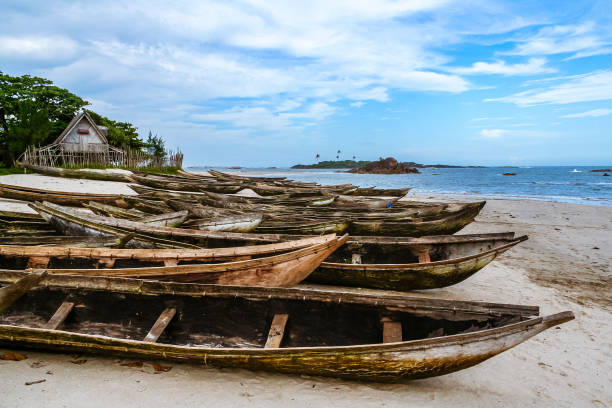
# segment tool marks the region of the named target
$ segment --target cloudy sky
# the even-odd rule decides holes
[[[83,2],[0,0],[0,71],[13,75],[30,74],[45,77],[92,102],[92,109],[112,119],[133,122],[145,136],[149,129],[165,138],[169,147],[180,147],[186,154],[185,164],[278,166],[313,162],[316,154],[331,160],[340,149],[343,158],[374,159],[382,156],[427,163],[550,165],[612,165],[612,1],[549,1],[437,0],[419,1],[329,0],[161,1],[147,0]]]

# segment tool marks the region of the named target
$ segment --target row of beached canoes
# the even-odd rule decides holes
[[[0,197],[27,200],[35,213],[1,212],[0,266],[0,342],[17,346],[93,352],[204,363],[212,365],[385,381],[441,375],[474,365],[517,344],[546,329],[574,318],[570,311],[539,318],[537,307],[431,299],[379,292],[371,294],[288,288],[305,280],[324,284],[404,291],[444,287],[461,282],[513,246],[528,238],[510,233],[452,235],[474,219],[485,203],[452,204],[398,201],[409,189],[379,190],[348,185],[328,186],[264,177],[248,178],[212,171],[206,176],[181,171],[175,176],[143,174],[128,175],[137,195],[121,196],[55,192],[0,185]],[[70,177],[71,173],[38,167],[41,173]],[[227,194],[248,189],[253,197]],[[86,171],[73,176],[86,177]]]

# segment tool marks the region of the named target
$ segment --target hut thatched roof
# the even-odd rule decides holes
[[[87,112],[83,111],[72,119],[71,121],[61,134],[58,137],[53,144],[61,144],[66,136],[80,123],[84,120],[88,121],[100,139],[102,144],[108,144],[107,138],[104,135],[98,126]]]

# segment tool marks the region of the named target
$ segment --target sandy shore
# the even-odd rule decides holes
[[[190,365],[161,363],[173,366],[169,372],[156,373],[148,361],[141,368],[122,366],[123,360],[83,355],[84,364],[74,364],[77,358],[71,355],[26,351],[27,359],[17,362],[0,360],[0,407],[43,406],[55,407],[64,406],[92,407],[103,406],[224,406],[372,407],[443,406],[466,407],[529,407],[533,406],[598,407],[612,406],[612,293],[611,276],[612,208],[572,204],[531,201],[489,200],[479,217],[460,233],[513,231],[529,235],[530,239],[508,252],[471,278],[450,288],[413,293],[409,295],[540,305],[542,315],[571,309],[577,319],[543,333],[517,347],[474,367],[441,377],[398,384],[371,384],[312,377],[303,377],[239,370],[206,368]],[[60,179],[51,182],[45,188],[70,191],[67,184],[73,180]],[[104,193],[124,192],[128,187],[119,182],[104,186]],[[94,192],[102,192],[85,180],[74,180]],[[0,183],[13,184],[13,176],[0,177]],[[42,379],[47,381],[29,386],[24,383]],[[34,187],[38,181],[26,178],[24,182]],[[426,199],[430,197],[409,196],[415,199]],[[443,200],[448,198],[438,196],[431,199]]]

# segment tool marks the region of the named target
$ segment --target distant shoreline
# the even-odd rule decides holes
[[[364,161],[344,160],[342,161],[323,161],[313,164],[298,164],[291,166],[291,169],[352,169],[364,166],[373,162],[371,161]],[[429,168],[487,168],[487,166],[476,166],[472,165],[468,166],[437,164],[430,165],[413,162],[401,162],[401,164],[408,167],[420,169]],[[500,166],[500,168],[515,168],[515,166]]]

